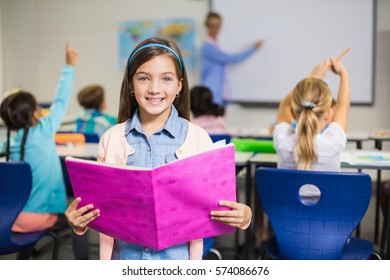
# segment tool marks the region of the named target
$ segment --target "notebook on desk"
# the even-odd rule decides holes
[[[228,210],[217,205],[220,200],[227,200],[236,201],[235,155],[234,146],[230,144],[166,164],[153,169],[149,169],[98,163],[94,161],[83,160],[70,157],[66,158],[66,163],[75,196],[83,198],[79,207],[91,203],[100,210],[100,216],[88,225],[92,228],[118,239],[134,244],[160,250],[178,244],[192,240],[234,232],[235,228],[218,221],[210,220],[210,210]]]

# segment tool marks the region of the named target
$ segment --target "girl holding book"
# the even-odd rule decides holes
[[[174,42],[157,38],[152,38],[144,41],[135,48],[128,59],[122,83],[118,119],[118,124],[111,128],[103,135],[99,144],[98,161],[108,163],[124,165],[130,165],[153,168],[166,163],[195,154],[208,148],[212,142],[206,131],[188,121],[190,113],[188,80],[182,57],[178,48]],[[154,260],[169,259],[201,259],[203,250],[203,239],[194,240],[159,251],[114,239],[101,233],[100,238],[100,259],[150,259]],[[230,201],[221,201],[219,205],[231,208],[231,210],[211,212],[211,218],[239,228],[245,228],[249,225],[252,213],[249,207],[243,204]],[[99,216],[100,211],[90,204],[77,209],[81,199],[77,197],[70,205],[66,211],[68,221],[77,233],[82,234],[87,230],[87,225]]]

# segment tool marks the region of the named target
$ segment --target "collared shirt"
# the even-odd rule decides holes
[[[178,116],[178,112],[173,105],[171,113],[166,123],[162,129],[156,132],[148,138],[140,122],[137,110],[132,119],[127,120],[125,133],[127,142],[134,148],[135,152],[128,157],[126,165],[130,165],[150,168],[154,168],[163,164],[168,163],[177,159],[175,154],[176,150],[183,145],[187,134],[188,126],[188,122]],[[188,242],[167,248],[159,251],[148,248],[127,243],[119,240],[115,240],[112,259],[150,259],[155,260],[178,259],[189,259],[189,246]]]
[[[184,142],[188,128],[188,123],[183,119],[178,116],[178,112],[173,105],[172,107],[171,113],[166,123],[162,129],[156,132],[148,138],[144,130],[141,125],[138,114],[138,110],[134,115],[133,118],[127,121],[125,134],[128,144],[134,148],[135,152],[128,157],[126,165],[132,165],[141,167],[154,168],[163,164],[171,162],[177,159],[175,152]]]

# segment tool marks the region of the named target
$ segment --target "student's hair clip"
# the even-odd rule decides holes
[[[313,102],[303,101],[302,100],[301,105],[302,107],[312,109],[316,106]]]

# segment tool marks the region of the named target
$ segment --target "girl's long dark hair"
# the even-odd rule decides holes
[[[19,129],[23,129],[23,136],[21,146],[20,160],[23,161],[25,153],[25,146],[30,127],[33,126],[34,118],[34,111],[38,108],[38,104],[34,96],[30,93],[20,90],[16,92],[7,96],[2,102],[0,106],[0,116],[3,120],[7,128],[6,160],[9,161],[10,157],[10,141],[11,131],[18,131]]]
[[[127,62],[122,83],[120,96],[118,118],[118,123],[123,122],[132,117],[138,107],[138,104],[135,98],[132,94],[133,88],[132,80],[138,68],[143,64],[153,58],[160,55],[167,55],[173,62],[175,66],[177,76],[179,80],[182,80],[182,87],[178,97],[174,100],[173,104],[178,112],[179,116],[188,120],[190,119],[190,103],[188,79],[186,71],[180,51],[176,44],[172,41],[167,40],[160,38],[151,38],[142,42],[134,49],[132,53],[144,45],[155,43],[165,45],[173,49],[178,55],[181,61],[182,67],[182,72],[180,69],[180,63],[176,56],[170,50],[156,46],[147,47],[137,52],[129,63],[129,60]],[[130,53],[129,58],[132,57]]]

